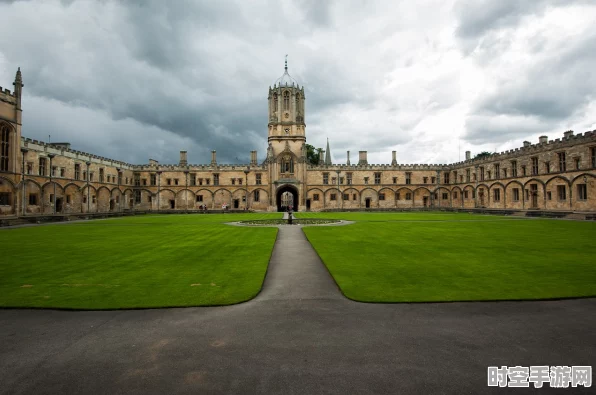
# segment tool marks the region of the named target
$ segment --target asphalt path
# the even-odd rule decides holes
[[[370,304],[353,302],[344,297],[298,226],[281,226],[262,291],[254,300],[239,305],[219,307],[83,312],[44,310],[0,310],[0,394],[209,394],[213,393],[268,394],[391,394],[570,393],[593,393],[595,388],[574,388],[554,390],[547,385],[540,390],[487,387],[487,366],[574,365],[596,365],[596,298],[559,301],[399,304]]]

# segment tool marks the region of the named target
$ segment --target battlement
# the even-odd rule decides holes
[[[71,146],[67,143],[48,143],[29,138],[21,137],[21,147],[36,151],[50,153],[57,155],[70,157],[76,160],[86,161],[119,167],[123,169],[132,170],[135,166],[131,164],[92,154],[68,148],[66,145]]]
[[[452,167],[456,167],[474,165],[481,165],[496,161],[512,159],[526,155],[532,155],[553,150],[562,149],[574,145],[585,143],[596,142],[596,130],[576,134],[572,131],[565,132],[564,137],[553,140],[548,140],[546,136],[541,136],[539,142],[535,144],[526,141],[522,147],[508,150],[493,154],[487,157],[456,162],[448,165]]]
[[[15,104],[17,99],[14,93],[15,92],[12,92],[8,89],[1,86],[0,87],[0,101],[3,101],[8,102],[12,104]]]
[[[336,164],[334,165],[308,165],[308,170],[327,171],[364,171],[369,170],[373,171],[380,170],[431,170],[435,171],[440,170],[447,170],[449,165],[443,164],[398,164],[394,165],[390,164],[355,164],[351,165],[341,164]]]
[[[243,171],[248,168],[251,172],[256,171],[262,171],[266,170],[266,167],[260,165],[238,164],[219,164],[215,165],[207,164],[190,164],[186,166],[181,166],[177,164],[166,164],[162,165],[158,164],[146,164],[144,165],[137,165],[133,166],[135,171],[170,171],[174,172],[187,171],[191,172],[204,171],[210,171],[214,172],[225,171]]]

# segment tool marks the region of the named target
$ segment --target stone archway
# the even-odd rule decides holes
[[[278,212],[286,210],[285,206],[288,202],[292,202],[292,211],[298,211],[299,195],[298,190],[295,186],[291,185],[283,185],[277,189],[276,196],[276,203]],[[291,195],[291,198],[288,196]]]

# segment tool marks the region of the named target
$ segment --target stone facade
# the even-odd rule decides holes
[[[68,143],[46,143],[21,137],[22,114],[21,103],[23,83],[20,70],[16,73],[14,93],[0,88],[0,216],[16,216],[38,214],[165,210],[221,209],[224,205],[231,209],[246,209],[268,211],[281,210],[288,200],[288,191],[293,197],[291,205],[297,210],[350,209],[400,209],[432,207],[557,210],[585,212],[596,211],[596,131],[574,134],[571,130],[553,141],[543,136],[537,144],[524,143],[524,147],[473,160],[467,151],[465,161],[451,164],[398,164],[395,151],[390,164],[372,165],[368,163],[366,151],[360,151],[357,164],[351,166],[348,151],[346,165],[332,164],[328,152],[321,151],[319,165],[308,164],[306,153],[305,91],[288,73],[286,64],[285,72],[268,91],[268,140],[267,155],[264,163],[257,163],[257,151],[251,151],[251,163],[242,165],[219,164],[214,150],[209,164],[187,164],[187,151],[181,151],[179,164],[164,165],[150,159],[148,164],[136,165],[73,150]]]

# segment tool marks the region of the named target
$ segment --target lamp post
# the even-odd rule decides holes
[[[49,168],[50,174],[50,183],[54,184],[53,185],[53,211],[54,216],[56,213],[56,188],[55,183],[52,182],[52,177],[53,169],[52,162],[53,164],[53,159],[55,156],[55,154],[49,154],[48,156],[50,159],[50,170]]]
[[[478,208],[478,177],[479,179],[478,172],[479,166],[477,165],[475,165],[475,189],[474,194],[475,204],[475,208]]]
[[[156,173],[158,178],[157,182],[158,184],[157,201],[157,210],[159,213],[160,207],[160,189],[161,171],[157,171],[157,173]]]
[[[119,194],[120,192],[118,203],[118,212],[121,212],[122,194],[119,188],[120,184],[121,176],[121,170],[120,168],[116,168],[117,172],[117,187]]]
[[[187,197],[188,189],[188,177],[189,171],[188,169],[184,171],[185,177],[185,211],[189,210],[188,209],[188,195]]]
[[[24,217],[26,214],[26,194],[25,175],[25,157],[28,151],[29,150],[25,148],[21,148],[22,156],[22,212]]]
[[[341,209],[343,209],[343,198],[342,194],[340,190],[340,170],[336,170],[337,176],[337,180],[338,196],[339,194],[338,198],[340,202],[340,204],[338,204],[338,209],[341,204]]]
[[[90,211],[90,193],[89,182],[90,178],[89,169],[91,162],[89,161],[86,162],[87,170],[87,213],[91,212]]]
[[[248,178],[247,178],[250,171],[250,169],[247,165],[247,167],[244,171],[245,177],[245,186],[246,190],[245,199],[245,208],[248,212],[249,207],[248,194]]]

